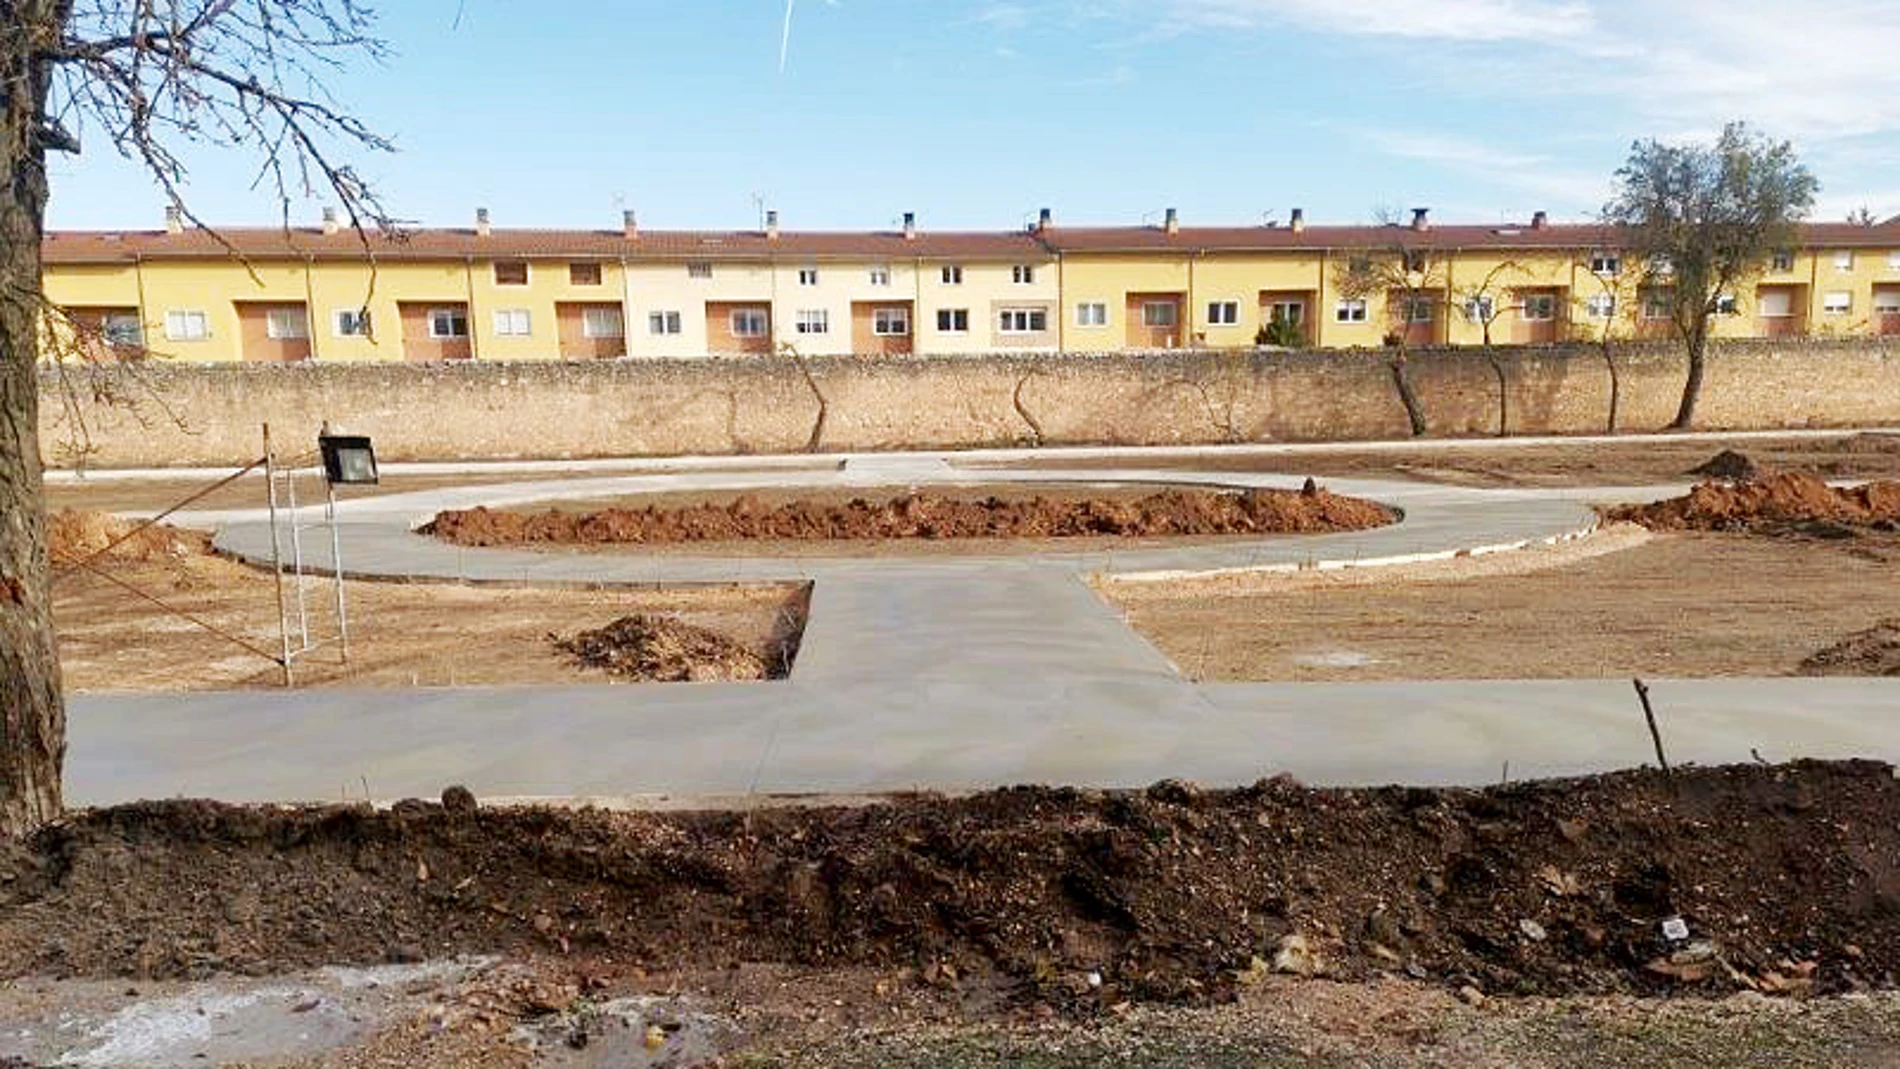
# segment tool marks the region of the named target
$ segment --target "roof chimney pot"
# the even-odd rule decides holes
[[[622,227],[623,237],[628,240],[636,240],[639,236],[636,210],[626,209],[622,213]]]
[[[1413,209],[1412,229],[1416,231],[1428,231],[1431,227],[1429,216],[1429,208],[1418,207]]]
[[[1036,229],[1038,233],[1044,232],[1050,229],[1053,223],[1053,216],[1052,209],[1043,206],[1039,211]]]
[[[1168,208],[1165,213],[1164,228],[1166,233],[1170,235],[1179,234],[1179,220],[1177,208]]]
[[[1533,214],[1531,225],[1532,229],[1539,230],[1545,229],[1548,225],[1549,220],[1547,211],[1539,210]]]
[[[903,225],[903,235],[906,240],[915,240],[917,236],[916,221],[916,212],[906,211],[902,215]]]
[[[477,208],[475,215],[475,232],[477,236],[485,238],[490,236],[491,232],[490,214],[488,208]]]
[[[767,210],[765,218],[765,235],[768,240],[777,241],[779,237],[779,214],[777,210]]]
[[[1289,223],[1290,229],[1295,233],[1303,232],[1305,228],[1304,208],[1296,207],[1291,209]]]
[[[333,207],[325,207],[322,211],[321,232],[326,235],[336,234],[340,228],[337,210]]]
[[[175,235],[184,232],[182,209],[174,205],[165,208],[164,214],[165,228],[167,233]]]

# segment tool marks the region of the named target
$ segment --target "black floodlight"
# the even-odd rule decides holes
[[[327,482],[333,485],[376,485],[379,481],[376,461],[370,438],[363,436],[320,435],[318,439]]]

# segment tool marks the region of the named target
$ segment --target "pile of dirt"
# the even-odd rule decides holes
[[[1900,523],[1900,481],[1878,481],[1850,487],[1832,487],[1816,476],[1800,473],[1779,473],[1739,482],[1707,482],[1694,487],[1688,495],[1645,505],[1618,506],[1605,511],[1608,519],[1638,523],[1653,530],[1690,530],[1800,532],[1804,525],[1821,524],[1847,528],[1862,527],[1890,530]]]
[[[969,996],[1094,1013],[1131,1000],[1206,1001],[1278,972],[1356,980],[1391,972],[1491,994],[1846,991],[1900,981],[1900,783],[1886,763],[1805,763],[1678,770],[1672,782],[1651,770],[1481,789],[1306,789],[1282,777],[1223,792],[1170,781],[1139,792],[1017,787],[962,798],[906,797],[868,806],[664,813],[482,808],[460,789],[390,809],[241,807],[194,801],[151,802],[82,813],[0,851],[0,979],[38,973],[108,977],[181,977],[466,953],[561,956],[578,968],[632,976],[770,962],[799,967],[865,966]]]
[[[960,499],[931,492],[911,492],[880,504],[857,498],[843,505],[794,501],[772,508],[747,495],[726,505],[708,504],[674,508],[610,509],[594,513],[493,511],[485,508],[442,512],[420,530],[459,545],[668,543],[791,540],[1125,537],[1329,532],[1377,527],[1394,521],[1394,514],[1383,506],[1310,486],[1298,492],[1257,489],[1241,493],[1171,489],[1137,499],[1053,500],[1045,497]]]
[[[1900,618],[1882,619],[1872,627],[1852,634],[1835,644],[1816,652],[1803,660],[1799,666],[1802,675],[1900,676]]]
[[[1757,464],[1745,454],[1729,449],[1723,449],[1705,462],[1689,470],[1686,474],[1715,479],[1738,480],[1749,480],[1757,478],[1761,473]]]
[[[650,682],[750,681],[775,677],[765,659],[727,635],[661,615],[637,614],[622,617],[601,628],[582,631],[570,636],[548,635],[553,645],[579,666],[600,669],[627,679]]]
[[[66,509],[48,514],[46,534],[50,553],[55,565],[84,561],[123,537],[101,560],[122,561],[174,561],[209,553],[209,535],[164,524],[151,524],[131,534],[140,522],[97,511]]]

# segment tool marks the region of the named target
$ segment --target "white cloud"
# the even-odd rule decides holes
[[[1592,27],[1592,12],[1585,0],[1170,0],[1171,14],[1186,24],[1225,29],[1240,29],[1278,24],[1292,24],[1326,32],[1360,35],[1479,41],[1538,39],[1588,32]]]
[[[1357,137],[1371,147],[1387,155],[1434,164],[1484,183],[1521,192],[1561,211],[1592,211],[1606,200],[1610,191],[1608,177],[1564,170],[1548,155],[1524,152],[1459,136],[1408,130],[1367,129],[1359,131]]]

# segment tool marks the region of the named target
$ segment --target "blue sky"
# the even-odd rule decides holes
[[[1900,9],[1895,0],[1103,0],[797,0],[781,71],[785,0],[682,0],[584,4],[563,0],[464,0],[417,0],[385,0],[380,30],[396,54],[383,63],[356,62],[334,77],[331,89],[401,150],[352,157],[398,215],[432,225],[466,225],[476,205],[489,206],[498,226],[615,227],[624,206],[652,228],[754,227],[759,197],[793,228],[880,228],[912,209],[926,228],[1018,227],[1047,205],[1062,224],[1136,224],[1177,206],[1186,224],[1252,224],[1302,205],[1314,222],[1366,221],[1379,207],[1431,206],[1440,220],[1494,221],[1545,209],[1558,219],[1583,219],[1600,206],[1633,138],[1704,138],[1731,117],[1794,140],[1824,185],[1817,218],[1836,218],[1863,203],[1882,215],[1900,212]],[[151,183],[90,130],[84,156],[54,160],[50,226],[152,228],[163,200]],[[251,188],[257,162],[236,151],[190,150],[192,208],[211,222],[268,224],[279,216],[273,196]],[[314,221],[322,198],[292,203],[293,220]]]

